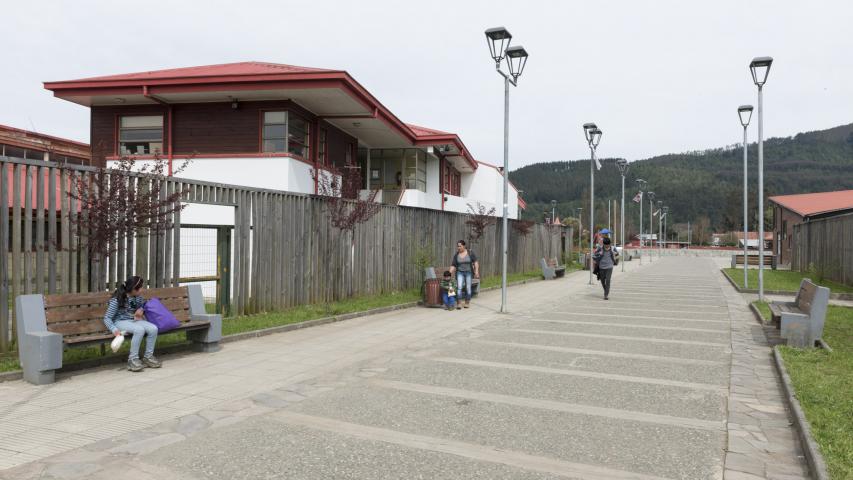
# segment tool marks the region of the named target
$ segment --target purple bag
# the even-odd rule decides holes
[[[159,333],[170,331],[180,326],[180,322],[176,318],[162,303],[159,299],[155,297],[147,301],[144,306],[143,309],[146,320],[158,327],[157,328]]]

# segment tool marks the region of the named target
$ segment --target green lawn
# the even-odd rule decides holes
[[[802,278],[809,278],[814,282],[826,287],[830,288],[832,293],[853,293],[853,286],[844,285],[830,280],[825,280],[822,282],[818,282],[808,274],[794,271],[776,270],[764,269],[764,290],[797,292]],[[729,276],[741,288],[743,288],[743,268],[736,269],[726,268],[725,271]],[[758,281],[758,269],[748,269],[748,280],[750,289],[757,289]]]
[[[793,382],[797,397],[811,426],[812,432],[828,465],[831,479],[853,479],[853,411],[853,308],[829,305],[823,338],[833,350],[832,354],[820,349],[796,349],[783,346],[780,350],[787,370]],[[765,309],[766,305],[758,307]]]
[[[324,304],[300,306],[278,312],[227,318],[223,319],[223,335],[229,335],[307,321],[315,319],[367,310],[417,301],[420,299],[420,289],[411,290],[380,295],[360,297]],[[63,364],[65,365],[102,356],[100,346],[95,347],[67,349],[63,355]],[[0,355],[0,372],[20,370],[16,351],[7,355]],[[180,332],[159,336],[157,343],[158,347],[186,343],[185,334]],[[530,271],[532,272],[508,274],[508,283],[541,277],[541,271]],[[500,275],[481,279],[481,287],[486,288],[500,285]],[[107,348],[107,356],[126,356],[131,342],[126,342],[121,351],[114,354]],[[208,312],[212,312],[214,307],[211,303],[205,306]]]

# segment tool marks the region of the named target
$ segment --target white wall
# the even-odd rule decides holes
[[[488,165],[480,164],[476,171],[470,174],[462,174],[462,195],[464,202],[476,206],[477,201],[488,208],[495,207],[495,216],[502,216],[503,194],[503,178],[498,170]],[[518,194],[514,187],[510,185],[508,196],[508,217],[514,219],[518,219]],[[447,202],[444,207],[447,209]]]

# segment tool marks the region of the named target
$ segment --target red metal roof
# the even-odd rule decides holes
[[[249,61],[243,62],[178,68],[132,73],[92,77],[51,83],[92,82],[105,82],[129,80],[153,80],[176,79],[187,79],[203,77],[260,75],[302,74],[307,73],[336,72],[332,70],[264,62]]]
[[[209,91],[220,88],[227,90],[238,88],[245,89],[259,89],[265,85],[280,88],[300,82],[341,88],[373,111],[375,116],[381,117],[393,128],[416,145],[430,145],[438,143],[454,143],[466,161],[475,170],[478,165],[457,134],[405,124],[345,71],[314,68],[263,62],[244,62],[172,69],[95,77],[65,81],[45,82],[43,86],[59,98],[80,95],[103,96],[140,93],[151,95],[173,91]]]
[[[853,209],[853,190],[801,194],[777,196],[769,197],[769,200],[804,217],[833,212],[842,210]]]

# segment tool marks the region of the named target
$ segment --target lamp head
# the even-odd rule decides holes
[[[741,105],[737,110],[741,123],[743,127],[747,127],[750,123],[751,117],[753,110],[753,105]]]
[[[506,49],[506,57],[509,70],[510,73],[516,81],[522,73],[528,58],[528,54],[524,48],[520,46],[513,46]]]
[[[511,41],[512,36],[506,28],[502,27],[497,27],[493,28],[490,28],[485,31],[485,34],[491,55],[496,64],[496,68],[499,67],[500,63],[503,59]]]
[[[650,202],[654,202],[655,198],[655,192],[651,191],[650,191],[648,192],[647,193],[647,197],[649,198]]]
[[[751,61],[749,66],[755,85],[761,88],[766,82],[773,59],[769,57],[756,57]]]
[[[658,208],[662,208],[663,204],[662,200],[658,200],[657,203]]]
[[[641,179],[636,179],[636,181],[638,184],[640,191],[643,191],[647,186],[647,181],[644,181],[646,180],[639,178]]]
[[[616,165],[620,172],[623,177],[626,173],[628,168],[628,164],[627,160],[623,159],[619,159],[616,161]]]
[[[600,129],[596,128],[589,132],[590,139],[589,142],[592,147],[595,148],[597,147],[600,141],[602,135],[602,131]]]
[[[584,134],[587,141],[588,143],[590,140],[590,131],[596,129],[597,129],[597,127],[595,123],[585,123],[584,125],[583,123]]]

